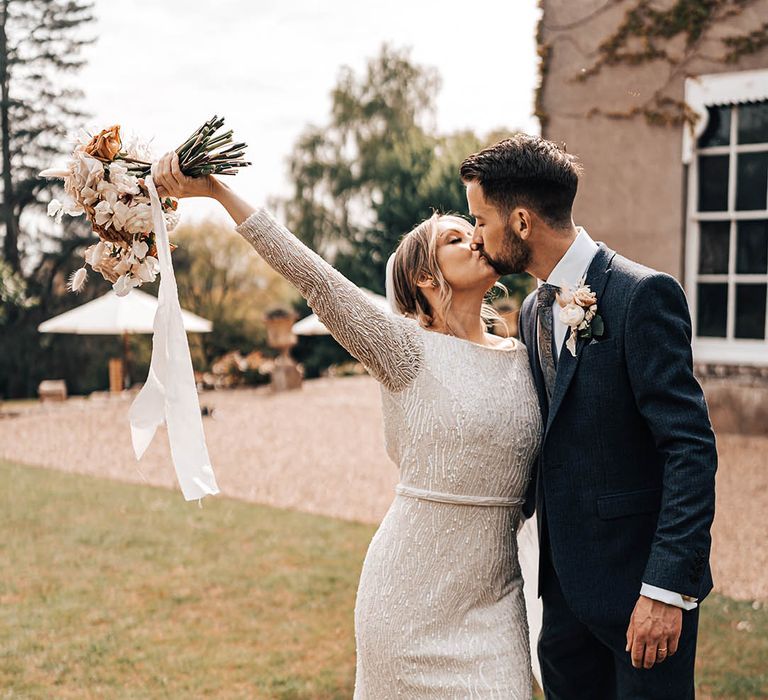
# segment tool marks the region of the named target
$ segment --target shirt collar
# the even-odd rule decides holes
[[[578,233],[566,252],[553,269],[546,282],[555,286],[568,288],[576,285],[588,269],[591,262],[598,249],[598,245],[593,241],[585,229],[581,226],[577,227]],[[537,278],[537,285],[541,286],[544,282]]]

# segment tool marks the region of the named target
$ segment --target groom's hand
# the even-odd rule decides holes
[[[626,634],[627,642],[626,650],[631,654],[632,665],[636,668],[650,669],[657,663],[661,663],[669,656],[673,655],[677,650],[682,627],[682,609],[644,596],[640,596],[634,608]]]

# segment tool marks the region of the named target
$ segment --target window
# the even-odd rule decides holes
[[[703,112],[695,139],[689,139],[689,166],[686,272],[686,290],[691,308],[694,334],[694,356],[698,361],[768,365],[768,98],[767,93],[762,100],[742,101],[731,95],[729,101],[699,105]],[[765,71],[765,87],[768,94],[768,71]],[[727,80],[728,76],[718,75],[718,81]]]

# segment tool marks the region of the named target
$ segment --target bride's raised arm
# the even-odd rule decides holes
[[[236,224],[235,230],[249,241],[266,262],[295,286],[336,340],[361,362],[374,377],[392,391],[402,390],[414,379],[419,370],[422,355],[419,334],[413,322],[382,310],[361,290],[302,242],[263,208],[254,208],[217,178],[188,178],[178,171],[177,159],[168,154],[159,162],[154,178],[166,194],[173,196],[208,196],[217,199],[228,211]]]

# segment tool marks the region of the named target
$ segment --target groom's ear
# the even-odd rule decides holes
[[[531,234],[532,230],[532,216],[530,211],[522,207],[516,207],[510,215],[509,222],[508,222],[511,229],[523,240],[527,240]]]

